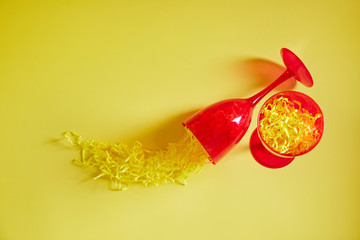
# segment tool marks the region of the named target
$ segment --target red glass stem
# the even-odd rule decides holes
[[[288,68],[283,74],[279,76],[276,80],[267,87],[255,95],[248,99],[252,102],[253,106],[254,106],[266,95],[272,90],[283,82],[290,78],[294,76],[294,75]]]
[[[183,125],[188,128],[202,145],[209,155],[211,161],[215,164],[240,141],[246,132],[250,124],[254,107],[264,96],[281,83],[293,76],[291,71],[287,70],[276,80],[262,91],[250,98],[246,99],[231,99],[222,101],[209,106],[197,113],[187,120],[183,122]]]

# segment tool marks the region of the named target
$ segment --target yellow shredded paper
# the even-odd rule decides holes
[[[176,143],[169,143],[166,150],[150,150],[144,149],[141,143],[137,142],[131,146],[121,143],[106,143],[94,140],[83,140],[81,136],[71,131],[66,132],[62,135],[72,144],[72,146],[80,151],[80,158],[74,161],[81,166],[89,166],[97,169],[99,174],[93,179],[95,180],[101,177],[105,177],[111,180],[111,188],[118,190],[126,190],[130,185],[137,184],[141,184],[146,186],[163,184],[164,183],[175,183],[186,184],[186,179],[192,174],[198,174],[201,169],[208,161],[209,156],[201,145],[187,128],[186,133],[180,141]]]
[[[280,97],[275,99],[262,108],[261,113],[263,116],[259,123],[259,131],[262,138],[272,150],[282,154],[291,155],[297,155],[303,153],[313,146],[319,139],[320,134],[315,125],[316,120],[321,117],[321,113],[314,116],[305,109],[301,108],[301,103],[297,101],[291,101],[285,97]]]

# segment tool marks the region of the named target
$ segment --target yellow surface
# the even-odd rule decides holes
[[[1,240],[34,239],[274,239],[360,239],[360,163],[359,159],[360,79],[359,61],[360,51],[360,4],[359,0],[329,1],[201,1],[197,0],[187,1],[5,1],[0,1],[0,111],[1,115],[0,236]],[[71,164],[71,159],[77,157],[77,152],[64,147],[62,142],[57,140],[65,130],[74,130],[87,137],[110,141],[125,141],[142,140],[147,147],[164,146],[169,141],[175,141],[184,133],[180,122],[195,110],[222,99],[237,97],[248,97],[263,87],[262,83],[245,72],[243,66],[255,57],[282,63],[279,53],[280,47],[288,47],[302,58],[312,73],[316,84],[311,89],[298,85],[295,89],[310,95],[323,109],[326,125],[325,133],[321,142],[313,151],[296,159],[290,166],[277,170],[264,168],[254,161],[248,149],[249,137],[256,124],[254,120],[240,145],[216,165],[206,167],[200,175],[190,178],[188,186],[171,185],[149,188],[138,186],[123,192],[109,191],[107,181],[94,182],[92,173]]]

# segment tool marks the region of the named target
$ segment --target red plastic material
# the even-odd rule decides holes
[[[281,50],[281,55],[284,63],[288,70],[292,72],[294,76],[294,78],[303,84],[308,87],[312,87],[313,85],[313,80],[308,70],[301,60],[291,51],[288,49],[284,48],[282,49]]]
[[[305,66],[297,56],[288,49],[282,48],[281,53],[287,69],[281,76],[266,88],[252,97],[247,99],[235,99],[225,100],[214,104],[202,110],[185,121],[182,124],[189,129],[199,141],[208,153],[213,163],[216,163],[239,142],[246,132],[250,124],[254,107],[264,96],[277,86],[289,78],[294,77],[306,86],[312,86],[312,78]]]
[[[229,100],[221,101],[206,108],[199,112],[183,123],[183,125],[189,129],[194,135],[206,150],[210,156],[210,160],[215,164],[231,149],[239,142],[248,129],[252,117],[253,107],[252,102],[246,99],[231,99]]]
[[[257,161],[257,162],[266,167],[271,168],[281,168],[291,163],[295,157],[286,158],[284,157],[280,157],[273,154],[268,151],[263,150],[264,146],[259,137],[257,129],[256,128],[253,132],[250,140],[251,152],[253,156]]]
[[[268,103],[273,101],[273,99],[281,97],[285,97],[292,101],[297,101],[301,103],[301,108],[305,109],[314,116],[319,113],[322,115],[318,118],[315,123],[315,127],[319,132],[319,136],[312,146],[305,151],[298,154],[282,154],[270,148],[262,138],[258,131],[256,131],[252,134],[250,142],[250,146],[251,152],[256,161],[257,161],[262,165],[271,168],[278,168],[283,167],[290,163],[295,157],[305,154],[312,150],[319,142],[323,134],[324,128],[324,119],[323,114],[319,106],[313,99],[306,95],[302,93],[294,91],[285,91],[274,95],[265,102],[261,109],[265,107]],[[258,118],[258,126],[263,117],[263,116],[260,111]]]

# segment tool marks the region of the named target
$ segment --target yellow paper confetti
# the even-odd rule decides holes
[[[321,117],[321,113],[314,116],[305,109],[301,108],[301,103],[297,101],[291,101],[285,97],[279,97],[270,102],[262,108],[261,113],[263,116],[259,123],[259,131],[262,138],[272,150],[285,155],[297,155],[303,153],[312,147],[320,138],[320,133],[315,124],[316,120]]]
[[[185,128],[186,132],[182,139],[177,143],[169,143],[166,150],[150,150],[144,149],[141,143],[137,141],[134,145],[130,146],[123,143],[106,143],[94,140],[83,140],[81,136],[71,131],[66,132],[63,134],[73,147],[80,151],[80,158],[74,161],[80,165],[92,167],[98,170],[99,175],[93,179],[95,180],[101,177],[105,177],[111,180],[111,188],[118,190],[126,190],[130,185],[137,184],[142,184],[146,186],[168,183],[175,183],[186,184],[186,179],[192,174],[198,174],[200,170],[205,164],[210,162],[208,155],[202,146],[189,130]]]

